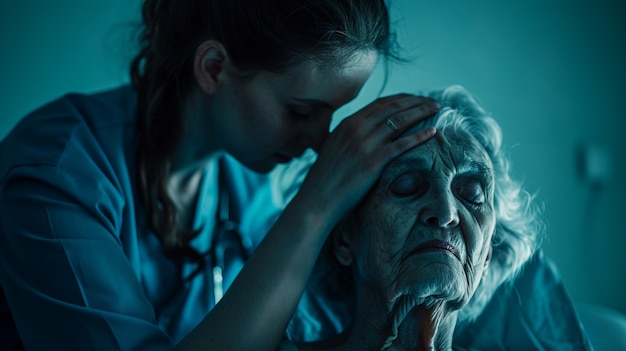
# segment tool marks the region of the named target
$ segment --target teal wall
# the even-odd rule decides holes
[[[139,17],[140,0],[93,0],[89,1],[71,0],[0,0],[0,138],[4,136],[20,117],[42,103],[68,92],[89,92],[112,86],[128,80],[126,66],[132,33],[130,22]]]
[[[413,63],[393,66],[384,94],[461,84],[476,94],[503,126],[505,142],[511,149],[515,173],[545,205],[549,231],[545,251],[556,261],[575,301],[603,304],[626,312],[626,227],[623,222],[626,196],[624,98],[626,78],[626,6],[620,1],[598,0],[592,2],[575,0],[464,1],[460,0],[397,0],[392,2],[392,12],[401,44],[418,57]],[[25,0],[20,2],[4,0],[0,5],[0,138],[23,115],[38,105],[67,91],[94,91],[127,81],[126,66],[131,49],[126,42],[130,35],[128,22],[138,17],[139,0],[80,1],[76,0]],[[577,152],[582,144],[598,151],[591,162],[600,173],[600,186],[593,189],[577,170]],[[357,100],[337,112],[340,117],[354,111],[377,95],[382,83],[382,70],[377,70]]]

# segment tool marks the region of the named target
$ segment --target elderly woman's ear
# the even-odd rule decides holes
[[[340,264],[344,266],[351,266],[354,261],[354,253],[352,247],[350,243],[349,232],[347,231],[344,223],[340,223],[333,231],[331,234],[333,243],[334,254]]]

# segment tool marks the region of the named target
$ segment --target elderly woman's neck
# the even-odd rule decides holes
[[[409,296],[401,296],[392,303],[387,305],[379,303],[374,304],[370,301],[366,302],[362,300],[357,310],[357,315],[346,345],[347,349],[404,350],[451,350],[453,333],[456,322],[457,312],[449,309],[447,303],[441,300],[437,301],[430,299],[422,299]]]

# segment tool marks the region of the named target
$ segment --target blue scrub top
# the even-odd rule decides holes
[[[158,239],[148,228],[145,211],[138,198],[135,180],[135,128],[136,94],[131,87],[126,86],[91,95],[69,94],[27,115],[0,143],[0,339],[0,349],[10,349],[21,341],[27,349],[58,350],[134,349],[169,350],[197,324],[214,305],[213,278],[210,266],[188,283],[181,282],[197,266],[190,264],[177,265],[163,255]],[[191,242],[199,252],[209,250],[215,222],[218,187],[218,170],[226,175],[235,220],[239,222],[242,237],[254,247],[259,243],[277,216],[281,207],[272,196],[269,176],[255,173],[244,167],[226,155],[222,161],[209,164],[205,170],[193,225],[202,232]],[[227,277],[233,278],[241,267],[228,263]]]

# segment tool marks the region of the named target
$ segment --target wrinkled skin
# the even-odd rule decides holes
[[[359,339],[369,343],[358,347],[380,348],[391,330],[390,322],[396,317],[403,321],[400,325],[399,334],[391,349],[450,349],[457,310],[470,300],[487,266],[491,250],[490,241],[495,227],[493,166],[486,152],[471,135],[461,131],[455,132],[449,130],[438,134],[425,144],[406,153],[389,164],[383,173],[379,182],[352,216],[345,221],[335,239],[336,255],[340,262],[353,267],[357,294],[357,315],[348,342],[354,348]],[[404,304],[408,312],[398,312],[398,303]]]

